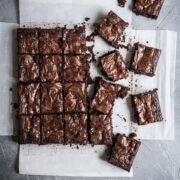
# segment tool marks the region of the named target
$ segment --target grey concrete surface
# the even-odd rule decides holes
[[[32,180],[76,180],[103,179],[110,180],[108,179],[125,180],[129,179],[134,180],[180,180],[180,85],[179,81],[180,73],[180,13],[180,0],[165,0],[165,3],[161,12],[160,16],[157,21],[148,19],[143,17],[133,15],[133,25],[135,29],[164,29],[173,30],[178,32],[177,56],[176,77],[175,100],[175,141],[143,141],[140,151],[137,156],[133,165],[134,169],[134,178],[86,178],[54,177],[40,176],[18,175],[18,145],[12,137],[0,137],[0,180],[25,180],[23,179]],[[0,21],[5,22],[18,22],[18,4],[17,0],[0,0]]]

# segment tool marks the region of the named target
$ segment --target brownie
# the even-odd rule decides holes
[[[157,19],[161,9],[164,2],[164,0],[134,0],[133,8],[133,12],[137,14],[135,15],[141,15],[149,18],[156,19]]]
[[[135,157],[141,144],[141,142],[134,139],[130,137],[126,137],[128,136],[118,134],[114,143],[111,150],[111,153],[110,157],[109,162],[127,171],[130,171],[132,165]]]
[[[19,116],[19,143],[22,144],[40,144],[40,117],[35,115],[21,115],[23,116]]]
[[[19,64],[19,81],[24,82],[37,82],[39,79],[39,61],[38,56],[30,55],[20,55],[18,56],[19,62],[18,60]]]
[[[75,29],[65,29],[64,32],[63,43],[64,53],[67,54],[73,54],[78,55],[87,53],[86,52],[86,39],[85,26],[79,26],[81,27],[76,26],[76,27],[73,28]]]
[[[124,62],[123,58],[119,52],[117,51],[113,51],[106,54],[101,57],[100,58],[100,66],[102,70],[103,75],[108,79],[113,81],[117,81],[118,80],[127,78],[128,74],[128,71]]]
[[[52,144],[57,143],[55,144],[60,144],[64,143],[64,122],[61,114],[59,115],[41,115],[41,120],[42,124],[41,131],[41,144]]]
[[[126,3],[126,0],[118,0],[118,4],[120,7],[124,7]]]
[[[42,82],[53,81],[61,81],[62,79],[62,62],[63,64],[62,56],[58,55],[43,55],[45,56],[40,56],[40,78]]]
[[[84,145],[88,143],[87,125],[87,114],[77,113],[79,114],[75,113],[77,114],[66,114],[64,115],[65,125],[65,143],[68,144],[82,144]]]
[[[90,114],[90,140],[92,144],[97,145],[95,144],[100,144],[111,145],[112,143],[112,138],[113,134],[112,125],[111,114],[107,115],[101,114]]]
[[[58,113],[63,112],[63,103],[62,88],[62,84],[60,83],[56,83],[53,82],[49,83],[42,83],[41,86],[41,112],[44,113]]]
[[[19,84],[18,94],[19,100],[18,106],[19,104],[18,110],[19,114],[39,114],[40,112],[40,84],[38,83],[32,83],[28,84]]]
[[[143,74],[149,76],[154,76],[157,65],[158,62],[160,57],[161,51],[162,50],[150,47],[137,43],[136,45],[135,43],[135,53],[134,57],[132,61],[130,70],[133,71],[138,74]]]
[[[38,31],[37,29],[33,29],[20,28],[18,29],[17,30],[18,49],[18,53],[21,54],[35,54],[39,53],[38,48]]]
[[[87,87],[86,83],[65,83],[64,86],[64,94],[65,100],[64,104],[65,112],[86,112],[87,110]]]
[[[119,48],[119,44],[120,38],[124,31],[128,25],[129,24],[122,19],[116,14],[112,11],[110,11],[106,17],[103,20],[97,27],[97,31],[100,36],[104,39],[112,46],[115,48]]]
[[[62,36],[63,38],[62,28],[57,28],[55,29],[40,29],[39,32],[39,52],[42,54],[62,54]]]
[[[148,92],[135,95],[132,96],[133,107],[135,108],[135,118],[137,121],[139,125],[145,125],[151,123],[162,121],[163,119],[160,106],[158,95],[157,91],[159,90],[155,89],[153,90]]]

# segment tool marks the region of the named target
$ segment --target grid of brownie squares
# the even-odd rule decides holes
[[[50,144],[54,143],[59,144],[88,144],[87,119],[88,119],[87,94],[88,66],[86,56],[86,45],[85,26],[76,26],[72,29],[63,28],[47,29],[43,29],[31,28],[27,29],[21,28],[17,30],[18,50],[18,98],[18,115],[20,123],[19,132],[19,143],[26,144],[26,143],[41,144]]]

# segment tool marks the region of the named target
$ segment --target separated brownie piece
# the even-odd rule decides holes
[[[156,67],[160,57],[161,51],[161,50],[155,48],[149,47],[146,46],[138,43],[136,44],[135,45],[135,54],[133,59],[132,62],[130,70],[131,70],[138,74],[143,74],[149,76],[154,76],[155,74]]]
[[[65,55],[67,56],[64,56],[65,61],[64,64],[64,80],[69,82],[86,81],[87,77],[87,64],[86,57],[83,55],[75,56],[69,55]]]
[[[64,122],[62,116],[63,115],[41,115],[42,128],[41,129],[41,144],[54,144],[52,143],[60,144],[64,143]]]
[[[87,110],[87,87],[86,83],[65,83],[64,86],[64,90],[65,102],[64,104],[65,112],[86,112]]]
[[[99,114],[91,114],[90,117],[90,139],[91,143],[95,145],[98,144],[102,144],[111,145],[112,143],[112,138],[113,134],[112,125],[111,114],[107,115]]]
[[[42,83],[41,86],[41,112],[44,113],[59,113],[63,111],[63,103],[62,88],[62,84],[60,83],[55,83],[51,82],[53,83]]]
[[[127,136],[118,134],[114,144],[112,147],[111,153],[110,157],[109,162],[115,165],[120,167],[125,170],[130,171],[132,165],[135,157],[141,144],[142,143],[130,137],[125,137]]]
[[[68,144],[83,144],[83,145],[87,144],[88,140],[87,127],[87,114],[77,113],[79,114],[66,114],[64,115],[65,123],[65,143]]]
[[[118,51],[113,51],[106,54],[101,57],[100,58],[100,65],[102,69],[102,74],[103,72],[104,76],[110,80],[115,81],[125,78],[127,78],[128,74],[128,71],[121,55]]]
[[[35,82],[39,80],[39,60],[38,56],[28,55],[20,55],[18,56],[19,60],[19,81],[24,82]]]
[[[111,10],[108,14],[100,24],[97,28],[97,31],[102,38],[103,38],[111,45],[115,48],[119,48],[119,44],[120,38],[124,31],[128,25],[128,23],[123,20],[116,14],[112,11]]]
[[[62,32],[62,28],[58,28],[54,29],[40,29],[39,32],[39,52],[42,54],[62,54],[62,36],[63,38]]]
[[[17,33],[18,47],[18,53],[21,54],[35,54],[39,53],[38,48],[38,30],[36,29],[29,29],[19,28],[21,29],[17,29]]]
[[[80,26],[82,27],[75,26],[74,29],[65,29],[64,34],[63,41],[64,53],[67,54],[76,54],[74,55],[85,54],[86,52],[86,39],[85,26]]]
[[[22,115],[24,116],[19,116],[19,143],[22,144],[40,144],[40,117],[35,115]]]
[[[135,108],[135,118],[136,118],[139,125],[145,125],[151,123],[162,121],[163,119],[160,106],[157,91],[159,90],[155,89],[153,90],[145,93],[134,95],[132,97],[133,105]]]
[[[61,81],[62,79],[62,62],[63,64],[62,56],[56,55],[46,55],[44,56],[40,56],[40,79],[42,82],[53,81]]]
[[[39,114],[40,112],[40,84],[38,83],[32,83],[28,84],[25,84],[27,85],[21,84],[19,85],[18,94],[19,101],[18,102],[18,106],[19,104],[18,110],[19,114]]]
[[[161,9],[164,2],[164,0],[134,0],[133,11],[134,12],[138,15],[143,15],[143,16],[155,19],[157,19]]]

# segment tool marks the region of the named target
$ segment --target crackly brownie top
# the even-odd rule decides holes
[[[100,64],[102,68],[103,73],[105,73],[106,77],[111,80],[116,81],[127,77],[128,76],[128,72],[125,64],[121,55],[118,51],[114,51],[112,52],[111,52],[107,54],[100,58]]]

